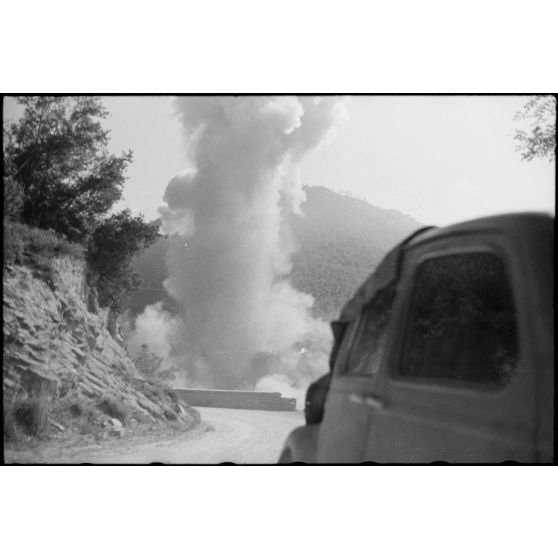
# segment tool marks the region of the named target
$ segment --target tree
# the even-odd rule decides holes
[[[120,312],[129,302],[131,295],[140,289],[142,282],[139,274],[132,270],[131,264],[133,256],[159,239],[159,226],[157,222],[149,224],[144,221],[142,216],[132,216],[130,210],[126,209],[110,216],[105,219],[97,226],[92,235],[88,247],[88,262],[90,270],[90,284],[97,288],[99,296],[99,304],[104,307],[108,307],[116,313]]]
[[[19,221],[21,216],[23,201],[23,191],[20,185],[13,177],[13,162],[5,157],[4,162],[3,189],[3,215],[4,217],[14,221]]]
[[[156,355],[150,351],[147,344],[142,344],[138,355],[133,360],[134,363],[138,371],[145,377],[149,379],[153,378],[163,362],[164,358]]]
[[[53,230],[70,240],[86,246],[89,269],[89,286],[97,289],[100,306],[109,307],[115,315],[128,303],[131,295],[141,287],[141,279],[130,267],[133,256],[159,238],[158,225],[145,223],[142,216],[133,217],[128,209],[109,216],[115,203],[121,199],[127,165],[133,160],[131,150],[118,156],[107,152],[108,131],[103,129],[102,121],[108,114],[99,99],[94,97],[18,97],[25,110],[21,119],[4,130],[4,216],[34,227]]]
[[[529,100],[521,111],[517,112],[514,118],[516,120],[530,120],[530,126],[528,130],[516,130],[515,138],[518,143],[517,150],[521,152],[522,159],[529,161],[536,157],[553,161],[555,160],[556,137],[556,101],[555,97],[547,96],[535,96]]]
[[[128,151],[119,156],[111,154],[107,151],[108,133],[100,123],[108,114],[97,97],[82,97],[26,96],[17,99],[25,107],[22,118],[4,130],[5,187],[10,186],[9,195],[17,201],[19,193],[21,199],[20,208],[11,204],[12,211],[20,220],[29,225],[46,229],[50,228],[66,236],[69,240],[83,242],[91,233],[98,222],[122,196],[126,167],[132,159],[132,152]]]
[[[150,350],[147,344],[142,344],[139,353],[133,360],[134,363],[137,369],[145,378],[158,381],[163,384],[168,385],[175,379],[178,369],[174,367],[163,369],[161,369],[164,359],[163,357],[159,357]]]

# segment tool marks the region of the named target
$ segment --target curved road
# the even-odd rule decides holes
[[[290,431],[304,423],[303,412],[282,412],[198,407],[202,420],[209,428],[197,428],[182,439],[140,445],[111,450],[104,449],[80,455],[80,461],[84,460],[90,463],[110,463],[117,464],[130,463],[141,464],[157,462],[181,464],[213,464],[226,462],[258,464],[277,463],[282,446]]]

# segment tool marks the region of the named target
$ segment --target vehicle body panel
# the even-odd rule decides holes
[[[377,394],[385,403],[383,410],[373,411],[374,417],[370,419],[370,428],[365,459],[382,462],[429,462],[437,460],[480,463],[509,460],[532,462],[537,458],[536,446],[537,402],[532,346],[525,337],[531,333],[531,327],[521,327],[532,322],[526,314],[533,303],[529,299],[531,292],[524,273],[514,268],[514,260],[522,260],[522,269],[530,268],[526,253],[521,259],[509,238],[490,229],[479,228],[473,232],[442,235],[408,248],[405,269],[401,278],[400,304],[394,315],[392,335],[395,345],[383,370],[381,393]],[[409,322],[410,308],[418,267],[427,258],[484,251],[495,253],[504,260],[513,286],[520,345],[524,346],[517,371],[508,386],[491,389],[483,386],[444,386],[442,382],[428,382],[398,377],[399,356],[404,350],[405,327],[398,326]]]
[[[302,426],[295,429],[290,433],[284,445],[281,455],[279,459],[279,463],[291,463],[295,462],[310,463],[314,463],[316,459],[319,428],[320,425],[312,425]]]
[[[352,377],[341,372],[351,346],[350,326],[341,342],[335,363],[323,419],[316,433],[316,425],[312,425],[315,458],[306,452],[309,461],[333,463],[372,461],[396,463],[444,461],[466,463],[500,462],[510,460],[524,462],[548,462],[553,460],[554,380],[553,319],[553,219],[547,216],[532,214],[514,214],[481,219],[423,233],[395,248],[343,309],[340,321],[356,323],[364,305],[392,280],[397,281],[397,293],[388,328],[386,345],[379,373],[372,377]],[[510,280],[517,320],[520,351],[517,369],[508,385],[494,387],[474,385],[446,385],[442,382],[401,376],[399,368],[403,353],[418,268],[424,260],[440,255],[479,251],[495,253],[503,260]]]

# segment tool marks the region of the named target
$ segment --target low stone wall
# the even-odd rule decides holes
[[[190,406],[207,407],[232,408],[258,410],[285,411],[294,411],[296,408],[296,400],[289,398],[283,398],[279,392],[263,392],[231,390],[212,390],[190,389],[175,389],[174,392]]]

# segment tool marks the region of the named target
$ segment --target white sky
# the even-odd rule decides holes
[[[443,224],[483,215],[512,211],[537,210],[555,213],[554,163],[537,160],[525,163],[515,150],[514,129],[520,125],[512,117],[527,99],[519,96],[359,96],[346,98],[349,118],[338,126],[336,139],[312,152],[302,164],[302,180],[306,184],[327,186],[337,191],[345,191],[362,198],[377,206],[402,211],[425,223]],[[110,149],[115,151],[134,150],[134,161],[129,167],[123,205],[139,210],[149,219],[155,218],[166,186],[171,177],[188,164],[180,124],[173,114],[171,97],[107,97],[102,100],[111,114],[105,124],[111,131]],[[11,99],[6,99],[5,117],[12,118],[19,114]]]

